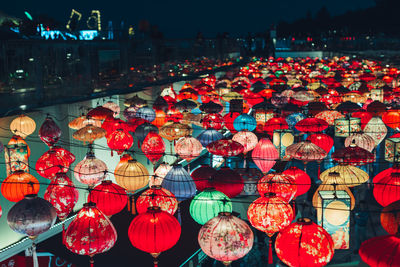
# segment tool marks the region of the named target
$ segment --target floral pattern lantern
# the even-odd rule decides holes
[[[147,212],[140,214],[133,219],[128,230],[128,236],[133,246],[140,250],[150,253],[154,260],[154,267],[158,266],[158,256],[163,252],[173,247],[179,240],[181,232],[181,227],[177,219],[172,215],[162,210],[158,207],[150,207]]]
[[[163,211],[167,212],[172,215],[174,215],[178,208],[178,202],[174,195],[169,191],[159,185],[156,185],[145,191],[140,195],[136,202],[136,211],[140,214],[147,212],[149,207],[159,207]]]
[[[105,163],[101,160],[96,158],[93,152],[89,152],[84,159],[75,166],[74,173],[75,178],[80,182],[89,186],[92,187],[97,184],[104,180],[107,175],[108,168]]]
[[[194,196],[196,192],[196,186],[193,180],[188,172],[180,165],[174,165],[164,178],[162,183],[162,187],[174,194],[178,201],[182,201],[190,198]]]
[[[309,175],[305,172],[297,167],[293,166],[283,172],[283,174],[284,174],[293,178],[297,187],[297,189],[294,197],[296,198],[298,196],[305,194],[310,189],[311,185],[311,179]]]
[[[292,158],[306,162],[315,161],[321,161],[327,156],[327,152],[318,146],[312,143],[308,140],[305,141],[293,144],[286,148],[286,154],[291,158]]]
[[[224,119],[220,114],[216,113],[210,113],[212,114],[208,114],[204,117],[202,122],[205,129],[212,128],[218,131],[219,130],[223,129]]]
[[[114,245],[117,239],[117,233],[111,221],[97,208],[95,203],[90,203],[83,204],[83,208],[79,212],[75,218],[69,225],[64,236],[64,244],[69,251],[81,255],[86,255],[90,257],[91,267],[94,263],[93,257],[97,254],[103,253],[111,249]]]
[[[4,154],[6,166],[6,171],[7,175],[9,175],[16,171],[21,170],[27,172],[30,170],[29,165],[30,149],[25,140],[21,136],[14,135],[10,140],[4,150]]]
[[[23,199],[25,195],[32,194],[37,194],[40,188],[39,181],[32,175],[21,170],[15,172],[7,177],[1,184],[1,192],[4,197],[8,200],[12,202],[17,202]]]
[[[154,164],[164,155],[165,151],[165,144],[161,136],[158,134],[154,132],[149,132],[146,137],[143,141],[141,148],[146,157]]]
[[[38,174],[43,177],[48,179],[52,179],[58,172],[62,172],[65,173],[68,171],[70,164],[70,160],[67,159],[69,158],[64,157],[55,150],[54,149],[50,149],[50,150],[46,152],[37,160],[36,165],[36,169]]]
[[[369,135],[374,139],[375,143],[376,146],[380,144],[384,139],[386,136],[387,132],[387,128],[380,117],[374,117],[370,119],[370,120],[367,124],[364,129],[364,133],[368,134]]]
[[[188,162],[198,157],[201,153],[203,149],[202,144],[195,138],[191,136],[187,136],[178,140],[175,144],[175,151],[179,156],[180,157]]]
[[[206,147],[209,152],[214,155],[225,157],[229,157],[236,156],[244,152],[244,146],[241,144],[235,141],[228,139],[221,139],[211,143]]]
[[[258,193],[262,196],[268,193],[273,193],[277,196],[283,198],[286,202],[290,202],[294,197],[297,191],[297,186],[293,178],[282,173],[272,173],[265,176],[258,181],[257,187]]]
[[[115,169],[114,174],[117,184],[124,188],[129,192],[133,192],[144,187],[148,184],[149,180],[149,172],[145,166],[134,159],[131,159],[127,161],[122,161],[122,159]]]
[[[347,137],[351,134],[353,133],[360,132],[361,130],[361,119],[356,117],[350,117],[349,119],[345,118],[336,119],[335,122],[335,136],[338,137]]]
[[[127,204],[128,200],[128,197],[125,189],[109,180],[105,180],[91,190],[88,196],[88,202],[92,202],[95,203],[97,208],[104,214],[109,217],[122,211]]]
[[[124,152],[124,151],[129,149],[132,146],[133,142],[133,137],[128,133],[121,129],[119,129],[112,132],[112,133],[107,136],[107,144],[111,150],[111,151],[116,150],[119,156],[120,155]]]
[[[374,237],[363,242],[360,247],[359,254],[363,262],[364,262],[370,266],[395,267],[399,266],[400,258],[400,235],[397,231],[397,233],[393,235],[389,235]]]
[[[39,130],[39,136],[42,141],[51,148],[55,143],[57,143],[60,138],[61,134],[61,130],[58,125],[54,122],[54,120],[49,117],[47,117],[43,123]]]
[[[223,193],[218,191],[213,188],[206,188],[206,189],[194,197],[190,204],[189,211],[193,219],[199,224],[204,225],[206,222],[215,217],[221,212],[232,212],[232,204],[230,199]]]
[[[255,148],[258,142],[258,140],[257,136],[253,133],[247,130],[242,130],[244,131],[237,132],[237,133],[233,135],[232,140],[237,142],[244,146],[243,153],[245,156],[247,153]]]
[[[271,168],[275,165],[275,161],[279,158],[279,154],[277,150],[270,140],[267,138],[261,138],[255,148],[253,149],[252,154],[252,158],[254,162],[257,166],[264,174],[264,175],[268,173]]]
[[[275,247],[277,255],[283,262],[289,266],[303,267],[322,266],[320,267],[327,265],[333,257],[334,253],[334,244],[332,238],[328,232],[320,226],[314,223],[309,218],[301,218],[296,222],[291,224],[280,232],[277,237],[275,243]]]
[[[65,173],[58,173],[55,178],[53,178],[51,182],[47,188],[44,194],[44,199],[51,203],[56,210],[58,218],[62,221],[64,221],[75,206],[78,200],[79,196],[79,192],[74,186],[73,182],[67,177]]]
[[[19,136],[23,138],[27,138],[26,137],[34,132],[36,128],[36,124],[34,120],[27,116],[22,114],[13,120],[10,125],[10,129],[13,134]]]
[[[223,138],[223,136],[221,133],[214,129],[208,129],[206,130],[205,130],[198,135],[197,138],[203,146],[203,147],[207,147],[210,143],[214,142]]]
[[[322,111],[315,115],[315,118],[322,119],[326,121],[330,126],[334,125],[335,120],[338,119],[344,118],[345,116],[339,112],[334,110],[329,110],[325,111]]]
[[[225,266],[229,266],[231,262],[244,257],[252,248],[254,240],[254,234],[246,222],[234,216],[229,212],[221,212],[219,215],[211,219],[203,225],[199,232],[198,241],[201,248],[205,254],[212,258],[222,262]]]

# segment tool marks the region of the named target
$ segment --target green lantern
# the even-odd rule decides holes
[[[213,218],[219,214],[217,213],[224,212],[232,212],[232,204],[230,199],[223,193],[212,188],[206,188],[204,191],[195,196],[191,202],[189,209],[191,215],[194,220],[199,224],[203,225],[209,220]]]

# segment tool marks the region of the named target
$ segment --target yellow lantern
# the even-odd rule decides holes
[[[117,184],[124,188],[129,192],[133,192],[144,187],[148,184],[150,176],[148,171],[144,165],[138,162],[134,158],[129,160],[124,160],[119,163],[115,169],[114,174]]]
[[[354,187],[360,185],[365,182],[369,179],[369,177],[368,173],[367,173],[361,169],[351,165],[340,164],[331,168],[326,170],[320,174],[320,180],[324,182],[328,180],[330,177],[332,173],[338,173],[338,174],[343,181],[344,185],[348,187]]]
[[[15,135],[21,136],[22,138],[26,138],[26,137],[34,132],[36,128],[36,125],[35,121],[31,118],[25,115],[20,115],[11,122],[10,127],[11,132]]]

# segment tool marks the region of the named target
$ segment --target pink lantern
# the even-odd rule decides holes
[[[83,160],[77,164],[74,170],[74,175],[77,180],[82,183],[90,186],[91,187],[104,180],[107,174],[107,167],[105,163],[101,160],[96,158],[93,152],[89,152]]]
[[[175,151],[180,157],[188,162],[196,158],[201,154],[203,147],[201,143],[195,138],[191,136],[187,136],[178,140],[175,145]]]
[[[245,155],[250,151],[254,149],[256,146],[258,142],[258,140],[257,136],[253,133],[247,130],[243,130],[233,135],[232,140],[237,142],[243,145],[244,148],[243,153]]]
[[[266,138],[262,138],[262,140],[261,138],[254,149],[253,148],[252,154],[252,158],[254,162],[261,171],[265,174],[267,174],[271,168],[275,165],[275,161],[279,158],[279,154],[277,150],[273,144],[270,140]]]

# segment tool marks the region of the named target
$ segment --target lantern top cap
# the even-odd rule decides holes
[[[306,217],[302,218],[298,218],[297,221],[299,223],[308,225],[312,224],[312,220],[308,218],[304,218]]]
[[[220,212],[219,211],[218,216],[230,216],[233,214],[230,212]]]
[[[103,180],[101,183],[101,184],[108,185],[112,184],[112,181],[110,180]]]
[[[96,207],[96,203],[92,202],[88,202],[84,204],[83,203],[83,207]]]
[[[162,189],[162,186],[160,185],[153,185],[149,187],[152,189]]]
[[[37,194],[28,194],[23,197],[26,199],[33,199],[37,197]]]
[[[152,207],[148,207],[148,212],[161,212],[161,208],[158,206],[150,206]]]
[[[129,158],[128,163],[135,163],[138,161],[135,159],[130,159]]]
[[[339,173],[335,171],[331,172],[329,172],[329,176],[336,177],[340,177],[340,173]]]
[[[212,192],[216,191],[215,187],[208,187],[203,190],[205,192]]]

